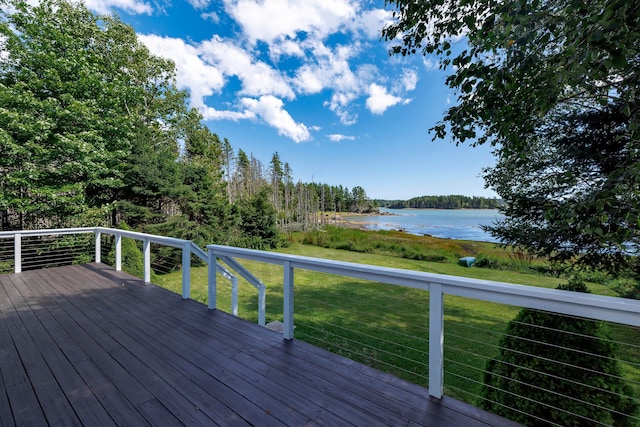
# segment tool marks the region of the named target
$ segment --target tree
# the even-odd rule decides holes
[[[179,131],[176,123],[185,113],[186,92],[176,89],[174,63],[152,55],[138,40],[133,29],[112,16],[95,16],[82,5],[61,0],[46,0],[33,7],[20,0],[2,0],[3,7],[0,13],[0,36],[6,53],[0,67],[0,210],[15,210],[32,223],[38,218],[47,218],[49,225],[62,224],[94,207],[104,207],[119,199],[124,185],[124,166],[132,151],[132,147],[143,135],[158,150],[175,150]],[[30,227],[29,223],[22,222],[21,227]]]
[[[231,225],[228,197],[223,176],[223,145],[218,136],[203,125],[200,113],[195,110],[191,110],[188,115],[185,130],[185,155],[181,158],[179,163],[182,167],[185,179],[183,183],[188,189],[178,202],[182,214],[186,215],[189,221],[194,223],[193,230],[180,236],[185,239],[193,240],[202,245],[213,242],[222,243],[224,233]]]
[[[241,201],[236,204],[235,208],[239,210],[239,222],[238,226],[241,233],[239,239],[229,242],[234,245],[256,249],[267,249],[277,247],[279,243],[279,235],[276,227],[275,214],[275,210],[273,206],[269,201],[269,189],[263,186],[263,189],[249,198]]]
[[[539,120],[563,106],[575,106],[595,104],[606,105],[615,99],[617,108],[630,120],[630,138],[637,139],[640,107],[637,101],[638,71],[640,44],[640,5],[637,1],[617,0],[599,0],[587,2],[573,2],[568,0],[532,1],[510,0],[386,0],[396,6],[395,22],[383,29],[382,35],[393,43],[400,39],[402,43],[392,46],[392,53],[410,54],[418,52],[443,56],[441,65],[444,69],[455,67],[454,72],[446,79],[447,84],[458,92],[458,103],[448,110],[442,122],[435,126],[436,137],[445,137],[448,127],[454,141],[461,142],[471,139],[477,144],[489,142],[502,144],[516,150],[526,143],[526,136],[537,127]],[[465,36],[468,49],[452,46],[452,37]]]
[[[227,184],[227,192],[230,204],[234,202],[237,190],[233,177],[234,179],[234,164],[236,160],[234,154],[233,149],[228,139],[224,138],[222,149],[224,166],[224,177]]]
[[[282,201],[283,179],[284,174],[282,162],[277,152],[275,152],[272,157],[270,164],[270,182],[272,190],[272,203],[275,208],[276,212],[282,211]]]
[[[583,266],[615,270],[624,265],[624,254],[637,249],[640,205],[638,163],[639,149],[640,87],[640,2],[620,0],[597,0],[592,2],[496,0],[425,0],[421,1],[391,0],[397,7],[397,21],[384,29],[383,34],[389,40],[402,39],[391,51],[409,55],[419,51],[441,56],[443,69],[453,68],[446,83],[458,93],[457,102],[433,128],[436,137],[443,138],[448,134],[456,143],[495,144],[498,164],[486,173],[487,185],[493,187],[505,201],[504,210],[506,221],[490,229],[503,243],[518,245],[561,261],[577,257]],[[453,36],[465,36],[467,48],[452,45]],[[617,162],[615,171],[610,169],[613,159]],[[570,144],[581,148],[571,151]]]
[[[498,346],[500,350],[497,357],[489,361],[485,374],[482,407],[493,412],[524,424],[533,425],[593,426],[600,425],[631,426],[636,424],[630,417],[638,411],[638,403],[634,401],[632,388],[624,382],[614,343],[609,338],[603,322],[523,308],[514,320],[510,322],[505,333]],[[587,292],[586,286],[579,280],[574,280],[559,289],[579,292]]]
[[[502,211],[505,215],[504,220],[484,228],[503,241],[560,263],[569,262],[574,265],[618,272],[634,261],[629,255],[638,252],[640,241],[640,174],[628,174],[640,161],[640,151],[627,130],[628,120],[617,106],[611,105],[607,108],[600,107],[590,110],[579,110],[559,114],[535,131],[518,153],[499,149],[495,167],[485,170],[486,183],[497,191],[504,200]]]

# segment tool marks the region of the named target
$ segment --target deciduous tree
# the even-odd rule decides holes
[[[186,112],[186,92],[176,89],[174,64],[169,61],[154,56],[139,42],[133,29],[112,16],[95,16],[82,5],[61,0],[45,0],[33,7],[20,0],[3,0],[0,15],[0,38],[3,42],[3,58],[0,62],[0,200],[0,209],[13,209],[31,218],[46,217],[51,225],[63,222],[86,211],[89,207],[104,206],[119,199],[125,183],[124,168],[134,146],[144,136],[157,151],[175,150],[179,131],[177,123]]]
[[[458,93],[457,102],[433,128],[436,138],[450,137],[454,142],[489,143],[496,145],[497,166],[486,173],[487,182],[505,201],[506,220],[490,230],[505,243],[518,245],[560,261],[577,259],[585,266],[615,270],[624,265],[624,254],[638,250],[640,199],[639,165],[640,137],[640,1],[600,0],[588,2],[574,2],[567,0],[424,0],[418,1],[390,0],[396,7],[396,21],[383,30],[384,36],[393,43],[392,51],[401,54],[420,53],[438,55],[443,69],[451,71],[446,83]]]

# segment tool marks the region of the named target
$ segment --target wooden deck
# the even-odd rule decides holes
[[[0,275],[0,425],[84,425],[89,426],[112,425],[216,425],[369,426],[382,425],[405,426],[503,426],[515,424],[453,399],[430,399],[425,389],[299,341],[284,341],[279,334],[219,311],[209,311],[205,306],[139,280],[100,264],[91,264]]]

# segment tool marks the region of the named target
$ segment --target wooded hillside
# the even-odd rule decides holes
[[[501,201],[495,198],[473,197],[458,195],[448,195],[444,196],[424,196],[412,198],[408,200],[376,200],[381,207],[385,207],[393,209],[412,208],[454,209],[495,209],[501,206]]]

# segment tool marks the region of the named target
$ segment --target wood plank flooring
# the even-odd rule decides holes
[[[284,341],[280,334],[222,312],[209,310],[203,305],[99,264],[89,264],[0,275],[0,425],[170,426],[174,425],[269,426],[347,426],[507,426],[516,424],[450,398],[430,399],[425,389],[297,340]]]

